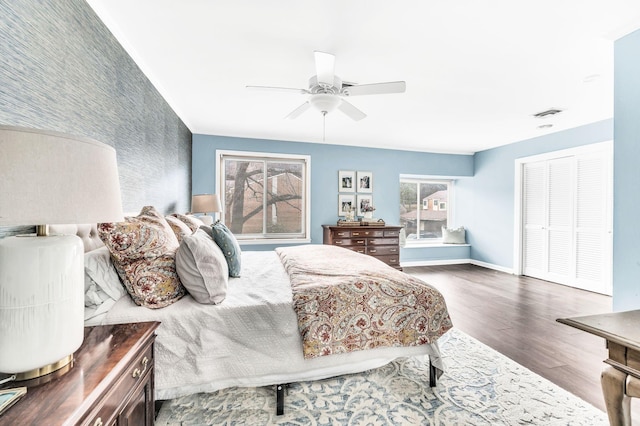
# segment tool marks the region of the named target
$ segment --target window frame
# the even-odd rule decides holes
[[[235,235],[240,245],[276,244],[311,243],[311,228],[310,224],[311,208],[310,183],[311,177],[311,156],[305,155],[247,151],[225,150],[216,150],[216,192],[220,198],[222,209],[220,219],[224,224],[226,212],[225,169],[224,159],[237,159],[243,161],[276,161],[281,160],[285,162],[294,160],[303,163],[302,204],[304,210],[302,214],[302,231],[298,234],[277,234],[277,236],[271,236],[265,233],[261,234],[239,234]],[[263,209],[263,224],[267,219],[267,209]]]
[[[413,175],[410,177],[400,175],[399,184],[408,183],[418,185],[416,199],[417,204],[415,205],[422,207],[417,210],[422,210],[423,202],[420,198],[419,184],[447,184],[447,189],[446,211],[447,213],[447,227],[450,228],[455,227],[453,221],[454,204],[453,199],[455,188],[455,179],[445,179],[426,176],[417,176]],[[405,247],[409,248],[416,247],[425,247],[443,244],[443,238],[424,238],[420,239],[419,234],[420,233],[419,226],[417,226],[417,230],[418,238],[414,239],[406,239],[406,243]],[[440,201],[437,202],[439,209]]]

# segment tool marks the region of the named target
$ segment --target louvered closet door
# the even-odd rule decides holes
[[[612,244],[611,221],[611,171],[608,167],[612,164],[609,152],[578,156],[576,160],[577,176],[576,201],[577,205],[576,214],[575,239],[576,260],[575,287],[606,294],[612,294],[611,271],[611,250]]]
[[[522,164],[522,248],[523,274],[538,278],[605,294],[611,294],[611,184],[611,159],[610,150],[601,150]]]
[[[523,170],[523,265],[523,274],[530,276],[545,279],[548,266],[548,261],[546,253],[547,239],[547,214],[546,210],[547,204],[547,181],[546,162],[524,163]]]

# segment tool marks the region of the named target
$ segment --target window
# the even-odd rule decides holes
[[[400,223],[405,229],[408,245],[427,242],[439,242],[442,237],[442,227],[448,227],[451,221],[450,216],[452,211],[446,207],[451,206],[450,199],[453,187],[452,181],[411,178],[400,178]]]
[[[309,181],[310,157],[279,154],[255,153],[228,151],[218,151],[218,189],[223,207],[222,220],[235,235],[240,242],[248,243],[283,242],[300,242],[309,240]]]

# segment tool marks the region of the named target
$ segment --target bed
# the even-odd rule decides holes
[[[443,370],[437,338],[452,326],[444,306],[444,318],[437,318],[439,330],[433,341],[418,345],[379,347],[368,341],[366,350],[343,351],[334,349],[330,355],[310,354],[302,340],[299,316],[294,309],[294,299],[290,276],[282,261],[288,254],[276,251],[245,251],[241,253],[242,273],[240,277],[230,278],[224,302],[213,305],[199,303],[188,294],[169,306],[156,310],[136,305],[123,288],[113,267],[109,265],[110,254],[100,239],[95,225],[52,225],[52,232],[78,235],[83,241],[85,249],[85,272],[87,299],[99,300],[95,303],[86,303],[85,325],[92,325],[150,321],[159,321],[155,350],[156,369],[155,398],[159,401],[200,392],[210,392],[234,386],[254,387],[276,385],[275,399],[280,414],[282,410],[283,384],[320,379],[377,368],[399,357],[427,355],[431,364],[432,386]],[[363,256],[355,261],[383,263],[375,259],[336,247],[345,254]],[[315,286],[302,282],[303,289]]]

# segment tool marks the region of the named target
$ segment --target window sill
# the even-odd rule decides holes
[[[470,247],[470,244],[454,244],[434,243],[421,243],[416,244],[406,244],[404,247],[400,247],[404,249],[423,248],[430,248],[453,247]]]
[[[310,239],[252,239],[242,240],[238,239],[239,246],[248,245],[272,245],[293,244],[304,244],[312,242]]]

